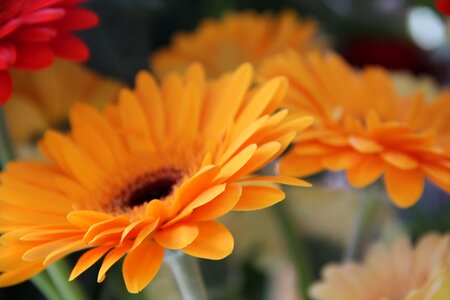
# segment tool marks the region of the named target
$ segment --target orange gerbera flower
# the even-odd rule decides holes
[[[310,117],[286,121],[287,111],[274,112],[287,91],[287,80],[278,78],[251,90],[253,79],[251,65],[245,64],[235,71],[216,80],[206,81],[203,70],[199,65],[192,65],[184,76],[173,74],[166,76],[160,88],[148,73],[142,72],[137,75],[136,91],[122,90],[118,105],[108,107],[103,115],[84,105],[75,105],[70,114],[72,132],[67,136],[51,131],[45,135],[41,147],[51,162],[47,163],[16,162],[9,165],[6,172],[1,175],[0,198],[1,220],[0,273],[0,286],[11,285],[26,279],[67,254],[83,249],[89,249],[79,260],[69,278],[74,278],[105,256],[98,274],[98,281],[102,281],[108,269],[124,255],[123,274],[127,289],[133,293],[139,292],[152,280],[161,265],[165,249],[177,249],[193,256],[210,259],[220,259],[230,254],[233,248],[233,238],[229,231],[215,219],[233,210],[254,210],[273,205],[284,198],[284,193],[277,187],[266,183],[274,182],[305,186],[304,181],[278,176],[249,176],[254,172],[271,161],[284,151],[297,132],[309,125],[312,121]]]
[[[317,37],[317,26],[314,21],[300,19],[293,11],[285,11],[277,15],[269,13],[261,14],[253,12],[229,13],[220,20],[207,19],[193,33],[179,33],[174,36],[170,47],[157,51],[151,58],[151,66],[156,73],[161,76],[175,70],[183,70],[193,61],[201,62],[205,67],[208,77],[217,76],[223,72],[232,70],[244,62],[250,62],[255,65],[259,63],[265,58],[289,48],[301,51],[319,47],[320,43]]]
[[[303,57],[291,52],[268,60],[261,68],[261,78],[266,79],[281,75],[287,76],[291,86],[285,105],[297,115],[313,115],[317,121],[314,127],[298,135],[294,149],[281,160],[280,170],[282,174],[292,176],[306,176],[326,169],[334,171],[347,170],[347,178],[354,187],[364,187],[375,181],[383,174],[388,194],[399,207],[408,207],[414,204],[422,194],[425,178],[429,178],[435,184],[450,193],[450,102],[450,91],[442,92],[432,101],[428,101],[421,92],[404,95],[397,92],[387,71],[378,67],[369,67],[360,72],[353,69],[336,54],[323,55],[315,54]]]
[[[311,296],[318,300],[380,300],[384,299],[419,300],[444,300],[446,295],[450,292],[445,283],[450,279],[450,235],[428,234],[420,240],[414,249],[407,238],[402,238],[393,245],[392,249],[388,249],[383,245],[379,244],[372,247],[361,264],[350,262],[340,265],[330,265],[323,270],[322,281],[313,285],[310,291]]]

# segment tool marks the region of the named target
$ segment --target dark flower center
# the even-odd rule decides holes
[[[183,177],[183,173],[181,170],[173,168],[164,168],[144,174],[138,177],[124,188],[123,188],[121,192],[114,197],[111,202],[108,210],[113,212],[126,211],[150,201],[156,199],[162,200],[171,194],[174,188],[180,181]]]

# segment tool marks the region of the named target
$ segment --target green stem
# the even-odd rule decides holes
[[[14,159],[14,153],[7,126],[4,112],[2,106],[0,106],[0,163],[3,169],[5,168],[6,164],[10,161]]]
[[[281,202],[271,208],[276,215],[278,223],[281,227],[288,250],[297,272],[297,282],[301,299],[306,300],[310,299],[308,293],[308,289],[312,281],[311,265],[308,252],[301,240],[301,236],[296,229],[291,217],[288,212],[285,203]]]
[[[47,270],[49,276],[54,283],[57,289],[64,300],[88,300],[83,291],[75,281],[70,282],[68,281],[69,275],[69,268],[65,260],[61,260],[51,265]]]
[[[374,184],[368,189],[361,191],[362,195],[359,205],[359,210],[354,225],[350,239],[345,250],[343,259],[346,261],[353,260],[359,257],[363,249],[363,244],[365,243],[368,236],[373,228],[374,222],[379,211],[382,200],[380,196],[380,190],[377,184]]]
[[[49,276],[46,271],[42,271],[42,272],[38,274],[31,278],[32,283],[33,283],[40,292],[49,300],[59,300],[62,298],[61,297],[57,290],[52,283],[52,282]]]
[[[207,295],[203,280],[199,269],[197,260],[195,258],[178,251],[168,251],[166,254],[166,258],[165,260],[169,266],[174,276],[179,288],[182,295],[183,300],[207,300]]]

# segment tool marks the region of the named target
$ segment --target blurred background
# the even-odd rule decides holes
[[[86,63],[89,70],[107,77],[110,85],[132,85],[136,71],[149,68],[149,54],[168,44],[173,33],[193,30],[205,17],[219,17],[227,11],[253,10],[258,11],[279,11],[286,8],[294,10],[301,16],[317,20],[322,34],[328,39],[331,47],[340,53],[351,63],[357,66],[378,64],[395,71],[410,72],[423,77],[422,85],[431,93],[440,85],[448,85],[450,81],[450,22],[436,11],[433,0],[189,0],[93,0],[85,4],[100,16],[100,26],[79,34],[91,49],[91,59]],[[223,220],[231,230],[236,239],[236,249],[230,257],[221,261],[200,261],[211,300],[240,299],[268,299],[299,300],[296,290],[297,275],[285,243],[286,237],[301,239],[305,253],[313,268],[313,279],[319,279],[321,267],[328,262],[339,261],[350,236],[361,192],[350,189],[341,173],[324,173],[308,179],[315,184],[314,190],[298,189],[287,190],[287,200],[273,208],[257,212],[235,213]],[[450,203],[448,195],[428,183],[422,198],[428,198],[412,208],[404,210],[395,209],[387,199],[385,205],[374,214],[377,221],[373,236],[388,240],[403,232],[408,232],[414,239],[428,231],[450,232]],[[126,292],[118,266],[103,284],[96,284],[95,267],[77,279],[94,299],[181,299],[167,266],[163,266],[155,281],[140,295],[131,295]],[[0,299],[41,299],[38,291],[29,282],[18,286],[0,290]],[[279,209],[287,211],[295,222],[295,232],[286,232],[280,220]],[[399,75],[398,85],[406,89],[417,83],[407,76]],[[24,145],[19,152],[26,157],[35,156],[34,148]],[[53,127],[68,128],[64,118],[51,123]],[[33,143],[43,133],[36,130],[33,134]],[[75,85],[82,83],[70,82]]]

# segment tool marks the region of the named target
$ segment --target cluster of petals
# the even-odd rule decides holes
[[[432,233],[422,237],[414,248],[408,238],[403,237],[397,241],[389,248],[382,244],[372,246],[362,263],[349,262],[339,265],[330,265],[324,268],[321,281],[313,285],[309,291],[314,300],[379,300],[383,299],[414,300],[445,300],[450,296],[450,236]]]
[[[10,68],[35,70],[49,66],[53,61],[55,56],[74,61],[83,61],[88,58],[89,52],[83,41],[71,32],[95,26],[98,22],[97,16],[89,10],[77,7],[81,3],[86,0],[2,0],[0,7],[0,104],[5,102],[9,99],[12,88],[12,81],[9,72]]]
[[[192,61],[201,62],[204,66],[208,76],[218,76],[224,72],[232,70],[244,62],[249,62],[256,66],[264,59],[287,49],[294,49],[302,53],[312,49],[320,48],[323,44],[318,36],[317,24],[313,20],[301,19],[294,11],[284,11],[277,14],[248,12],[231,13],[227,14],[220,20],[207,19],[193,32],[175,34],[170,45],[166,48],[161,49],[152,55],[150,64],[152,69],[160,76],[172,71],[184,70]]]
[[[192,256],[209,259],[221,259],[231,254],[234,244],[232,234],[216,219],[233,210],[242,211],[265,208],[282,200],[285,195],[275,183],[303,186],[309,185],[302,180],[279,176],[251,175],[281,154],[297,134],[312,123],[312,117],[290,118],[286,109],[276,111],[288,88],[286,78],[275,78],[263,85],[254,85],[253,69],[248,63],[214,80],[207,80],[203,68],[195,63],[182,75],[173,73],[165,77],[160,86],[148,72],[137,74],[135,90],[121,90],[118,105],[109,105],[102,114],[83,104],[75,105],[70,112],[71,132],[66,134],[49,131],[39,145],[48,159],[49,163],[12,162],[1,175],[0,196],[0,230],[3,234],[0,240],[0,286],[7,286],[27,279],[54,262],[75,251],[85,251],[72,270],[71,280],[96,263],[101,261],[98,277],[100,283],[110,267],[124,257],[122,269],[125,283],[129,292],[136,293],[143,289],[156,274],[163,260],[165,249],[179,250]]]
[[[280,166],[280,172],[287,176],[307,176],[324,170],[339,171],[346,171],[349,183],[356,188],[365,187],[374,182],[383,175],[387,193],[398,207],[409,207],[416,203],[422,194],[426,178],[446,192],[450,194],[450,100],[450,91],[442,91],[433,99],[427,99],[422,91],[418,91],[405,95],[396,91],[390,74],[380,67],[368,67],[361,70],[355,70],[339,56],[332,53],[324,54],[312,53],[303,57],[294,52],[287,52],[269,59],[259,69],[259,79],[263,81],[278,76],[286,76],[290,83],[287,100],[282,105],[288,108],[296,115],[310,115],[316,117],[315,125],[300,134],[296,139],[292,151],[283,157]]]

